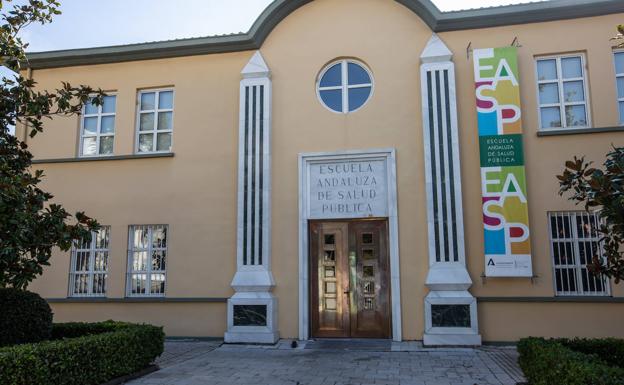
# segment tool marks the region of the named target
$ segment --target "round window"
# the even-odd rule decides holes
[[[373,84],[371,72],[362,64],[353,60],[341,60],[330,64],[320,73],[317,83],[317,92],[319,99],[324,106],[333,112],[342,113],[346,113],[355,111],[362,107],[368,100],[372,93]]]

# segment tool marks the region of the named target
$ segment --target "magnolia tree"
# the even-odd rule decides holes
[[[621,24],[617,26],[617,34],[613,37],[611,39],[612,41],[616,41],[617,43],[617,47],[619,48],[623,48],[624,46],[624,25]]]
[[[560,195],[568,194],[568,198],[578,204],[583,204],[588,211],[595,210],[600,219],[599,230],[601,247],[598,254],[594,256],[589,268],[594,274],[602,274],[614,279],[617,284],[624,278],[624,257],[621,247],[624,240],[624,147],[617,147],[608,153],[602,169],[592,167],[592,163],[576,157],[572,160],[566,162],[563,174],[557,176],[560,182]]]
[[[60,88],[52,91],[37,90],[34,80],[17,75],[13,77],[2,77],[0,91],[0,287],[11,287],[23,289],[43,271],[43,266],[49,265],[52,250],[57,247],[64,251],[69,250],[76,239],[89,239],[91,232],[99,228],[98,223],[81,212],[71,215],[59,204],[51,203],[52,195],[38,187],[44,175],[42,171],[32,169],[32,156],[25,142],[26,136],[33,137],[42,132],[44,120],[60,115],[79,114],[84,103],[92,99],[94,104],[101,105],[103,92],[86,86],[74,87],[67,83],[59,84]],[[27,61],[25,51],[27,44],[19,38],[20,30],[32,23],[46,24],[52,21],[53,16],[60,14],[58,1],[52,0],[38,0],[20,1],[20,5],[11,5],[11,0],[1,0],[0,6],[2,13],[0,23],[0,54],[2,65],[19,74],[21,68]],[[26,128],[24,138],[16,138],[10,130],[17,125],[22,125]]]

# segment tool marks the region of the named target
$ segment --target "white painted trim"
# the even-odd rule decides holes
[[[78,157],[82,158],[105,157],[114,156],[115,150],[115,138],[117,129],[116,125],[117,123],[116,119],[117,107],[117,92],[110,92],[105,96],[113,96],[115,99],[115,111],[111,113],[103,113],[103,105],[97,106],[98,111],[94,114],[86,114],[86,104],[83,105],[81,111],[79,132]],[[101,137],[113,137],[113,148],[111,154],[100,154],[100,141]],[[89,137],[96,137],[96,154],[84,154],[83,139]],[[110,117],[111,115],[114,119],[114,129],[113,133],[109,133],[101,134],[101,123],[103,117]],[[91,135],[85,135],[84,128],[85,118],[97,118],[96,133]]]
[[[309,301],[309,257],[308,228],[309,212],[307,195],[309,191],[309,183],[308,164],[323,161],[360,159],[381,160],[385,161],[387,169],[387,195],[389,234],[391,305],[392,325],[392,340],[397,341],[402,341],[402,328],[400,282],[399,236],[396,181],[396,153],[394,148],[386,149],[348,150],[344,151],[307,153],[299,154],[298,162],[299,166],[299,340],[306,340],[310,338],[309,332],[310,326]]]
[[[374,92],[374,79],[371,71],[363,62],[353,59],[342,59],[333,61],[326,65],[322,71],[319,74],[316,81],[316,94],[319,101],[325,108],[331,112],[338,114],[344,114],[353,113],[364,107],[370,100],[373,96]],[[349,89],[360,88],[364,88],[365,87],[370,87],[371,91],[368,97],[361,106],[351,111],[349,109],[349,100],[348,93]],[[364,70],[368,75],[370,79],[370,83],[364,83],[353,85],[348,85],[348,64],[350,63],[355,64]],[[321,97],[320,92],[326,90],[340,90],[342,98],[342,111],[337,111],[327,106]],[[327,71],[337,64],[340,64],[341,76],[341,85],[337,86],[320,87],[321,80]]]
[[[620,113],[620,103],[624,103],[624,97],[619,97],[618,85],[617,80],[620,78],[624,79],[624,72],[620,73],[617,72],[616,61],[616,56],[620,55],[624,55],[624,48],[613,49],[613,58],[614,70],[616,93],[616,108],[618,112],[619,125],[621,126],[624,125],[624,115]]]
[[[569,54],[557,55],[539,56],[535,57],[534,69],[534,73],[536,81],[536,93],[538,125],[538,131],[561,130],[561,129],[568,130],[587,129],[592,127],[591,111],[590,106],[590,97],[588,87],[588,71],[586,58],[583,52]],[[568,127],[565,118],[565,106],[580,105],[585,106],[586,118],[586,126],[574,126]],[[563,83],[571,81],[583,81],[584,102],[565,102],[564,95]],[[563,78],[561,59],[570,58],[577,58],[581,58],[581,68],[583,76],[578,78]],[[541,116],[541,108],[557,107],[560,113],[561,127],[542,127]],[[539,86],[543,84],[557,84],[559,103],[554,103],[540,104]],[[557,79],[539,80],[538,67],[538,61],[555,60],[557,72]]]
[[[142,89],[137,91],[136,102],[135,133],[135,141],[134,150],[135,154],[143,154],[168,153],[172,152],[173,148],[174,137],[173,137],[175,113],[175,91],[173,87],[167,87],[165,88]],[[154,114],[154,125],[152,130],[146,131],[140,131],[140,118],[142,113],[150,113],[150,112]],[[171,112],[171,129],[167,130],[158,130],[158,116],[159,112]],[[170,149],[161,151],[156,150],[157,146],[157,139],[160,133],[171,133],[171,142]],[[139,151],[139,138],[140,134],[151,134],[153,138],[152,151]],[[154,110],[141,110],[141,94],[155,93]],[[160,98],[160,93],[170,91],[172,92],[172,107],[169,109],[160,109],[158,105]]]

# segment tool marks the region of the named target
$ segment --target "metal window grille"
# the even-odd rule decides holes
[[[135,226],[130,226],[129,234],[128,271],[127,294],[130,296],[164,296],[166,285],[166,266],[168,225],[137,225]]]
[[[90,241],[84,240],[75,243],[72,249],[71,258],[71,267],[69,285],[70,296],[78,297],[87,296],[106,296],[107,273],[109,250],[110,230],[110,226],[104,226],[100,230],[93,232]]]
[[[550,239],[551,243],[551,252],[554,268],[554,281],[556,296],[606,296],[610,294],[608,278],[604,277],[598,277],[592,274],[587,268],[587,264],[591,263],[593,257],[602,253],[599,242],[600,236],[598,229],[600,222],[596,213],[582,212],[549,212]]]

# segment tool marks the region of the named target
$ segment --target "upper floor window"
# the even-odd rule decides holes
[[[550,57],[538,58],[536,64],[538,87],[539,119],[541,129],[582,128],[588,128],[590,123],[584,56],[579,54]]]
[[[619,115],[619,121],[621,125],[624,125],[624,51],[618,51],[614,53],[615,66],[617,89],[617,96]]]
[[[592,274],[587,268],[594,256],[601,252],[599,242],[600,236],[598,232],[599,218],[595,213],[588,213],[584,211],[577,212],[549,212],[549,219],[551,247],[554,269],[554,282],[556,294],[561,296],[570,295],[574,296],[585,295],[609,295],[609,284],[606,277],[598,277]]]
[[[81,120],[80,137],[80,156],[112,155],[114,151],[115,119],[116,109],[116,95],[103,96],[103,104],[99,106],[95,105],[90,99],[84,106]]]
[[[128,295],[133,296],[151,295],[162,296],[165,294],[165,280],[167,249],[167,241],[168,225],[138,225],[136,226],[130,226],[129,233],[128,278]]]
[[[85,240],[75,243],[72,249],[71,255],[70,282],[70,296],[104,296],[106,292],[107,273],[109,250],[110,226],[103,226],[100,230],[92,232],[90,240]]]
[[[354,112],[363,106],[369,99],[372,93],[373,85],[372,76],[370,72],[363,64],[353,60],[341,60],[330,64],[320,73],[317,83],[317,94],[322,104],[330,110],[339,113],[343,113]]]
[[[172,89],[163,89],[159,90],[150,90],[140,91],[138,95],[138,100],[139,106],[137,120],[137,128],[136,151],[140,153],[167,152],[171,151],[172,142],[174,97],[174,93]]]

